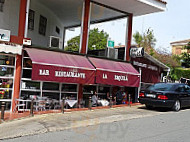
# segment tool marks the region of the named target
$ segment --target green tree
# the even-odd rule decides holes
[[[106,32],[103,31],[103,30],[99,32],[98,29],[99,28],[94,28],[96,29],[90,30],[89,35],[88,49],[90,50],[99,49],[105,49],[107,46],[107,40],[109,36]]]
[[[80,36],[77,36],[73,38],[68,41],[67,42],[67,46],[65,48],[66,51],[79,51],[80,41]]]
[[[134,40],[138,47],[142,47],[143,43],[142,45],[143,41],[143,37],[137,30],[137,32],[133,34],[133,36]]]
[[[156,41],[156,39],[154,35],[153,30],[149,28],[150,29],[146,30],[143,34],[140,34],[138,31],[135,33],[133,35],[134,40],[138,47],[143,47],[147,53],[153,56],[155,52],[154,48]]]
[[[187,52],[182,53],[181,56],[182,63],[184,63],[186,67],[188,67],[189,69],[190,65],[190,52],[189,54],[190,46],[190,41],[185,47],[184,45],[184,49],[187,49]]]
[[[107,46],[107,40],[109,36],[107,33],[102,30],[103,31],[99,31],[98,28],[96,28],[91,30],[90,30],[89,34],[88,49],[88,50],[101,49],[105,49]],[[80,36],[80,35],[73,38],[68,41],[67,40],[67,45],[65,49],[67,51],[78,51],[80,46]]]
[[[147,46],[151,47],[152,49],[154,47],[157,40],[156,39],[154,35],[153,30],[149,28],[146,32],[145,37],[144,35],[144,40]]]

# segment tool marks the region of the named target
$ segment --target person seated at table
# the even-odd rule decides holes
[[[118,89],[118,91],[116,93],[116,99],[117,105],[122,104],[123,97],[121,89],[122,88]]]
[[[106,99],[109,103],[110,102],[110,98],[111,100],[110,95],[108,91],[106,94]]]
[[[92,101],[92,107],[94,107],[98,106],[98,97],[96,91],[93,92]]]
[[[69,99],[72,100],[76,100],[76,99],[72,94]]]

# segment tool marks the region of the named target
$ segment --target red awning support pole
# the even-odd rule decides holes
[[[133,14],[129,14],[127,21],[126,34],[126,39],[125,54],[125,59],[123,60],[130,61],[130,50],[131,46],[132,32],[132,28]]]
[[[84,1],[83,10],[82,20],[81,33],[80,46],[80,50],[79,52],[83,54],[87,54],[88,46],[88,37],[90,22],[90,17],[91,9],[90,0],[86,0]]]
[[[12,99],[12,106],[11,110],[13,111],[15,109],[16,105],[14,102],[16,101],[14,100],[19,98],[20,88],[21,75],[22,69],[22,57],[21,55],[17,55],[16,58],[16,71],[14,81],[14,91]],[[26,18],[26,14],[27,0],[20,0],[20,9],[19,22],[18,35],[18,39],[19,39],[21,40],[17,40],[13,41],[16,43],[17,42],[18,44],[22,44],[23,38],[24,40],[25,30]]]

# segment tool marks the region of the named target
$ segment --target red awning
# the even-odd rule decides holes
[[[85,56],[78,55],[74,55],[65,53],[50,51],[43,50],[32,48],[28,48],[24,50],[26,50],[32,61],[32,80],[48,81],[59,82],[71,83],[90,84],[94,84],[95,73],[95,69]]]
[[[96,68],[96,83],[101,84],[113,85],[120,86],[138,87],[139,87],[140,79],[140,75],[138,72],[131,64],[127,63],[114,61],[103,59],[89,57],[89,58],[92,63]]]

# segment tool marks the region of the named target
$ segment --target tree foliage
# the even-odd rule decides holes
[[[133,36],[134,40],[138,47],[143,47],[143,35],[141,35],[137,30],[136,33],[133,34]]]
[[[103,30],[99,32],[98,29],[99,28],[94,28],[96,29],[90,30],[89,35],[88,49],[90,50],[99,49],[105,49],[107,46],[107,40],[109,36],[106,32],[103,31]]]
[[[154,35],[154,34],[153,30],[149,28],[150,29],[146,30],[143,34],[141,34],[138,32],[137,32],[134,34],[133,35],[134,40],[136,43],[138,47],[143,47],[146,53],[147,53],[157,59],[161,62],[171,67],[175,67],[180,65],[179,62],[180,61],[176,59],[178,58],[173,57],[172,55],[167,52],[169,50],[164,48],[158,48],[156,51],[154,48],[155,45],[157,40],[156,39]]]
[[[138,47],[142,47],[146,50],[144,51],[150,54],[150,55],[154,55],[154,48],[156,41],[156,39],[154,35],[153,30],[149,28],[150,29],[148,29],[142,34],[141,35],[138,31],[135,33],[133,35],[134,40]]]
[[[79,51],[80,41],[80,36],[77,36],[67,41],[67,46],[65,48],[66,51]]]
[[[186,68],[182,68],[178,67],[179,68],[174,68],[173,71],[173,77],[175,80],[179,80],[181,77],[185,78],[189,78],[190,76],[190,69]]]
[[[185,52],[181,54],[181,59],[183,64],[185,64],[185,67],[189,68],[190,66],[190,53],[188,52]],[[188,49],[186,50],[189,51],[190,49],[190,41],[185,47],[184,45],[184,49]]]
[[[89,34],[88,49],[88,50],[101,49],[105,49],[107,45],[107,40],[109,36],[107,33],[102,30],[103,31],[99,31],[98,28],[94,28],[96,29],[90,30]],[[79,51],[80,43],[80,36],[81,35],[77,36],[67,41],[67,45],[65,49],[67,51]]]

